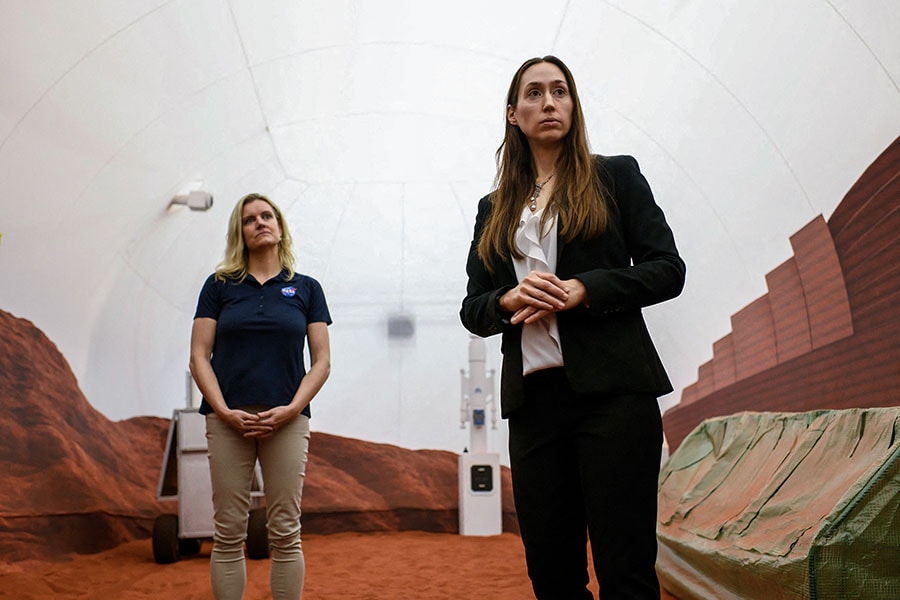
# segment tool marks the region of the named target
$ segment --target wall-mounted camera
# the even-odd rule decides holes
[[[205,211],[210,209],[213,204],[213,196],[210,192],[202,190],[193,190],[188,193],[175,195],[170,202],[170,207],[174,205],[184,205],[189,207],[193,211]]]

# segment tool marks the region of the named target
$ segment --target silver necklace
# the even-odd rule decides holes
[[[534,182],[534,189],[529,201],[529,209],[533,214],[537,209],[537,200],[539,196],[544,185],[545,185],[551,180],[555,173],[555,170],[542,182]]]

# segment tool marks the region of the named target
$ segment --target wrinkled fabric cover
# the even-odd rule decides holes
[[[743,413],[704,421],[689,434],[661,469],[659,484],[658,538],[660,543],[657,569],[664,586],[681,600],[738,599],[743,600],[865,598],[877,599],[900,598],[900,407],[789,413]]]

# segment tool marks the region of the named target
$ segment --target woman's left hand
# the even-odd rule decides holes
[[[573,308],[587,301],[587,292],[583,283],[577,278],[561,281],[568,294],[563,307],[553,310],[539,309],[529,305],[524,306],[514,313],[510,320],[512,324],[524,323],[529,324],[536,322],[543,318],[549,314]]]
[[[294,419],[298,415],[288,406],[279,406],[257,413],[259,419],[257,424],[268,428],[260,432],[247,435],[247,437],[267,438],[274,434],[282,427]]]

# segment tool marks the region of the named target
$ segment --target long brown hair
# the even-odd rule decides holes
[[[281,231],[281,238],[278,244],[278,253],[282,268],[287,270],[289,278],[294,276],[294,263],[295,259],[292,247],[292,237],[286,225],[282,212],[274,202],[262,194],[252,193],[240,199],[235,206],[230,216],[228,228],[225,257],[222,263],[218,265],[215,271],[216,278],[223,281],[227,279],[236,279],[243,282],[248,273],[248,253],[243,236],[242,221],[242,212],[245,205],[251,202],[259,200],[266,202],[272,208]]]
[[[556,165],[556,185],[547,205],[555,208],[561,223],[560,233],[567,242],[578,237],[595,237],[605,231],[607,223],[606,191],[600,180],[590,151],[582,108],[573,77],[567,66],[557,57],[550,55],[527,60],[517,70],[511,82],[507,96],[507,105],[516,109],[522,78],[525,71],[533,65],[546,62],[557,66],[564,74],[573,103],[571,126],[563,141],[562,150]],[[524,257],[515,245],[515,234],[524,201],[533,192],[536,170],[528,140],[519,127],[510,123],[505,117],[505,138],[496,153],[497,171],[491,196],[492,207],[478,243],[478,255],[491,272],[499,261],[511,255],[516,258]],[[544,221],[552,211],[544,210],[540,231],[544,230]]]

